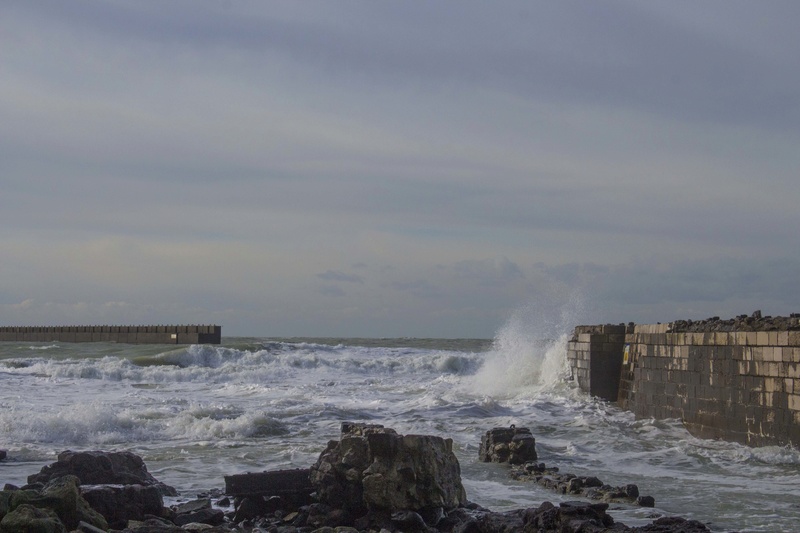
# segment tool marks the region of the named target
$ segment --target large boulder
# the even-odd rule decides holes
[[[460,465],[452,450],[452,440],[430,435],[399,435],[394,430],[378,425],[342,423],[341,440],[330,442],[311,470],[310,478],[321,502],[350,512],[407,510],[420,511],[439,508],[454,509],[466,503],[466,494],[460,478]]]
[[[66,533],[67,530],[56,514],[52,510],[46,509],[41,509],[29,504],[22,504],[4,516],[0,522],[0,530],[4,533]]]
[[[73,475],[77,477],[82,485],[134,485],[155,486],[163,496],[177,496],[177,491],[173,488],[158,481],[148,472],[143,460],[132,452],[110,452],[98,451],[76,452],[68,450],[58,454],[58,461],[42,468],[40,472],[28,477],[28,484],[46,483],[53,479],[67,475]]]
[[[29,527],[38,530],[59,528],[51,524],[54,518],[62,527],[72,531],[82,522],[104,530],[108,528],[108,524],[101,514],[94,510],[81,495],[78,479],[69,475],[51,480],[40,490],[21,490],[0,492],[0,517],[3,521],[0,530],[5,533],[11,526],[7,525],[7,519],[13,523],[13,528],[17,528],[27,520],[31,521]],[[36,509],[35,513],[31,508]]]
[[[111,527],[115,529],[123,529],[129,520],[144,521],[148,515],[161,516],[165,511],[161,494],[156,486],[147,486],[136,484],[130,485],[91,485],[82,487],[82,495],[89,505],[103,516]]]
[[[479,452],[480,461],[515,464],[521,464],[537,460],[537,455],[535,445],[535,440],[528,428],[518,428],[513,425],[507,428],[495,428],[490,430],[482,437]]]

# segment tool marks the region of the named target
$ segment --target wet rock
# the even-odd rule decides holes
[[[111,527],[117,529],[123,528],[129,520],[143,521],[148,515],[161,516],[164,510],[162,496],[157,486],[132,485],[95,485],[82,487],[82,494],[91,507],[103,515]]]
[[[224,523],[225,516],[223,511],[212,508],[211,500],[208,498],[198,498],[196,500],[180,504],[173,507],[174,516],[172,520],[175,524],[184,527],[190,524],[203,524],[211,526],[220,525]]]
[[[510,477],[515,480],[526,481],[532,481],[544,487],[559,493],[581,496],[591,500],[599,500],[605,502],[636,504],[645,507],[653,507],[656,501],[650,496],[640,496],[638,486],[633,484],[617,487],[604,484],[596,476],[578,476],[568,473],[560,473],[558,468],[547,468],[544,463],[527,463],[523,465],[513,466],[510,471]]]
[[[83,485],[133,485],[156,486],[164,496],[177,496],[177,491],[173,488],[158,481],[148,472],[142,458],[131,452],[107,452],[99,451],[75,452],[67,450],[58,454],[58,461],[42,468],[40,472],[28,477],[28,484],[46,483],[52,479],[66,475],[75,475]]]
[[[637,533],[703,533],[711,531],[702,523],[695,520],[690,520],[680,517],[663,517],[656,520],[651,524],[641,527],[631,528],[630,531]]]
[[[310,469],[290,469],[252,473],[248,473],[225,476],[225,493],[240,499],[244,498],[267,499],[278,496],[285,505],[296,507],[307,505],[315,501],[311,495],[315,489],[310,480]]]
[[[653,497],[651,496],[639,496],[636,501],[637,505],[641,506],[642,507],[654,507],[655,505],[655,501]]]
[[[538,458],[535,447],[535,440],[528,428],[517,428],[513,425],[508,428],[495,428],[489,431],[482,437],[479,452],[479,459],[484,462],[519,464],[534,461]]]
[[[59,519],[55,512],[49,509],[41,509],[29,504],[21,504],[12,511],[6,514],[0,521],[0,530],[4,533],[66,533],[67,529]]]
[[[69,530],[75,529],[81,521],[88,523],[101,529],[108,529],[108,523],[101,514],[91,507],[87,500],[83,498],[80,491],[78,478],[74,476],[64,476],[50,481],[46,484],[39,499],[35,500],[37,507],[44,507],[54,510],[58,517]]]
[[[0,449],[0,461],[2,461],[6,459],[7,457],[7,451],[5,450]]]
[[[331,441],[311,470],[311,481],[321,502],[347,510],[357,516],[372,510],[419,510],[438,507],[453,509],[466,502],[466,494],[460,478],[460,465],[452,450],[452,440],[428,435],[399,435],[394,430],[380,426],[343,423],[341,441]]]

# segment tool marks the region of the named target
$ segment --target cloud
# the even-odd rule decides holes
[[[317,277],[323,280],[328,281],[335,281],[340,282],[364,284],[364,278],[361,276],[353,274],[348,274],[338,271],[328,270],[324,272],[317,274]]]
[[[113,3],[8,0],[0,8],[0,185],[1,311],[5,322],[115,319],[181,321],[189,317],[214,317],[234,333],[489,336],[521,305],[586,294],[601,321],[651,319],[753,306],[791,311],[797,272],[800,126],[797,3],[727,2],[612,3],[442,2],[419,6],[396,1],[349,6],[319,2],[196,1]],[[28,300],[38,302],[26,310],[12,305]],[[318,305],[329,295],[337,305]]]

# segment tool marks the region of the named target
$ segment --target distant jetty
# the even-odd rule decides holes
[[[113,326],[96,326],[19,327],[13,326],[0,327],[0,342],[69,342],[73,343],[94,342],[104,342],[138,344],[221,344],[221,325],[187,325]]]

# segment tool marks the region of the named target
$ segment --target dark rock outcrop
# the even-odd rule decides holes
[[[0,521],[0,530],[4,533],[66,533],[67,530],[56,514],[52,510],[39,508],[29,504],[21,504],[12,511],[4,515]]]
[[[581,496],[591,500],[598,500],[606,502],[635,504],[644,507],[653,507],[656,501],[650,496],[641,496],[637,484],[628,484],[624,486],[613,486],[605,484],[595,476],[578,476],[567,473],[560,473],[558,468],[547,468],[544,463],[527,463],[521,466],[511,467],[510,476],[514,479],[524,481],[532,481],[542,486],[561,494]]]
[[[89,505],[103,515],[111,527],[117,529],[124,528],[129,520],[144,520],[149,515],[158,516],[162,515],[164,510],[163,499],[157,487],[133,484],[131,485],[94,485],[82,487],[82,493]]]
[[[507,428],[495,428],[489,431],[482,437],[479,452],[479,459],[484,462],[520,464],[537,460],[537,456],[534,439],[529,428],[517,428],[513,425]]]
[[[367,511],[421,510],[441,508],[453,510],[466,502],[466,494],[460,478],[460,465],[452,450],[452,440],[428,435],[399,435],[394,430],[375,425],[342,423],[341,441],[331,441],[311,470],[310,478],[321,502],[342,509],[357,516]]]
[[[12,531],[27,520],[31,520],[30,530],[58,530],[59,526],[52,525],[53,520],[59,523],[61,528],[72,530],[78,527],[81,521],[102,529],[108,529],[108,524],[101,514],[92,508],[80,493],[78,478],[69,475],[51,480],[39,490],[21,490],[0,492],[0,532]],[[27,531],[24,527],[20,531]]]
[[[148,472],[143,460],[137,455],[130,452],[108,452],[98,451],[76,452],[68,450],[58,454],[58,461],[42,468],[40,472],[28,477],[28,484],[45,483],[52,479],[66,475],[75,475],[83,485],[134,485],[155,486],[163,496],[176,496],[177,492],[174,488],[159,482]]]
[[[210,491],[191,501],[164,509],[158,483],[79,486],[78,477],[69,474],[44,481],[32,475],[33,484],[21,489],[0,491],[0,533],[63,533],[70,532],[98,533],[112,527],[116,533],[163,533],[257,531],[281,533],[354,533],[366,531],[444,533],[598,533],[602,532],[663,533],[671,532],[702,533],[709,531],[701,522],[675,517],[662,517],[646,527],[631,528],[615,522],[607,512],[610,501],[646,500],[635,485],[611,488],[593,477],[577,477],[531,462],[511,466],[511,472],[520,479],[531,479],[560,492],[604,500],[542,504],[538,507],[498,513],[468,502],[460,477],[460,467],[452,451],[452,441],[432,436],[399,434],[382,426],[344,423],[340,440],[331,442],[308,473],[318,499],[309,501],[304,471],[282,471],[239,477],[225,485],[244,492],[234,496],[236,510],[225,513],[213,505]],[[514,442],[514,435],[524,435],[522,450],[534,441],[529,432],[515,429],[508,440],[507,428],[497,428],[482,448],[493,450],[498,444]],[[230,506],[230,497],[217,500],[218,505]],[[56,467],[42,469],[51,476]]]

